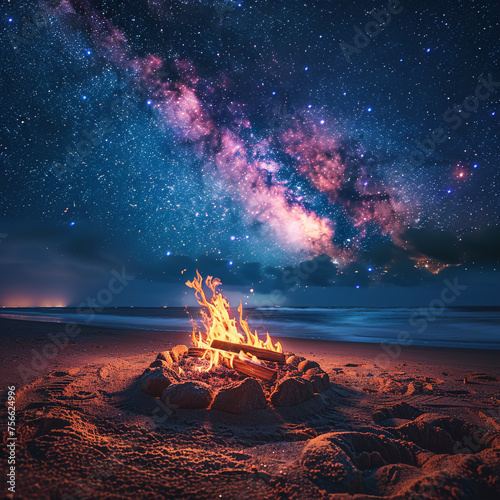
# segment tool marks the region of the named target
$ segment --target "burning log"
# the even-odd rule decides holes
[[[277,371],[269,368],[265,366],[261,365],[248,361],[235,358],[232,362],[232,368],[236,371],[247,376],[259,378],[267,381],[272,382],[276,379],[277,375]]]
[[[232,360],[233,366],[231,367],[229,360],[225,360],[224,363],[228,368],[231,368],[244,375],[255,377],[272,382],[277,378],[277,371],[261,365],[249,361],[236,358]],[[189,348],[188,352],[188,356],[201,358],[205,353],[206,349],[194,347],[196,348]]]
[[[268,361],[280,363],[286,363],[286,356],[282,353],[273,351],[244,344],[230,342],[214,339],[210,346],[213,349],[238,353],[243,350],[246,353],[256,356],[258,359]]]
[[[188,348],[188,352],[187,355],[190,357],[195,357],[202,358],[206,351],[207,350],[203,348],[192,347]]]

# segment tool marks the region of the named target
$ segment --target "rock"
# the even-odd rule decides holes
[[[319,365],[317,362],[309,360],[305,360],[301,362],[300,362],[298,366],[298,369],[303,372],[305,372],[313,368],[319,367]]]
[[[312,384],[314,393],[319,393],[329,388],[330,384],[329,378],[328,374],[324,372],[321,368],[317,367],[316,368],[312,368],[306,371],[306,372],[303,376],[304,380],[309,380]]]
[[[172,366],[173,364],[173,360],[169,351],[163,351],[158,354],[156,359],[165,361],[168,365],[168,366]]]
[[[247,378],[241,381],[238,381],[220,389],[215,398],[212,404],[211,409],[224,411],[229,413],[242,414],[247,413],[252,410],[264,409],[267,403],[263,390],[259,382],[253,378]]]
[[[299,377],[292,377],[281,380],[277,385],[270,397],[271,403],[276,406],[293,406],[306,401],[313,397],[314,393],[312,383],[309,381]]]
[[[184,345],[177,345],[171,349],[171,355],[174,361],[178,362],[181,358],[187,355],[188,351],[188,347]]]
[[[158,367],[151,370],[146,370],[140,380],[140,387],[143,392],[154,397],[160,397],[165,389],[173,383],[177,382],[179,379],[178,375],[170,369],[166,367]]]
[[[189,381],[181,383],[176,383],[171,385],[164,390],[161,396],[161,400],[164,404],[184,409],[203,409],[208,407],[212,401],[213,397],[213,392],[210,386],[203,382],[197,381]]]
[[[166,361],[162,359],[157,359],[150,364],[150,368],[161,367],[169,368],[173,365],[171,364],[170,364]]]
[[[300,356],[293,355],[289,357],[288,357],[286,361],[286,364],[290,365],[296,368],[297,368],[300,363],[305,360],[305,358]]]

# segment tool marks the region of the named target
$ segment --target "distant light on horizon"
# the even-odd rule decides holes
[[[13,297],[2,300],[2,304],[0,307],[4,309],[7,308],[36,308],[40,307],[55,308],[67,307],[67,301],[57,298],[49,299],[51,298],[27,297]]]

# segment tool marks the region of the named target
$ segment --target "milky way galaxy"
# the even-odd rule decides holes
[[[4,184],[9,186],[0,205],[3,215],[51,226],[97,232],[101,251],[118,244],[138,261],[162,263],[166,257],[215,256],[232,265],[250,263],[281,268],[324,254],[340,268],[362,262],[376,266],[373,250],[385,244],[393,259],[401,252],[419,267],[428,260],[452,265],[454,259],[424,252],[411,231],[450,232],[458,242],[465,235],[498,224],[498,171],[495,160],[498,96],[495,88],[456,132],[443,119],[443,113],[473,93],[479,77],[491,73],[497,78],[498,41],[487,1],[459,15],[449,2],[406,6],[372,42],[346,60],[340,44],[353,42],[356,26],[365,26],[373,2],[241,2],[226,0],[139,0],[130,5],[110,0],[57,0],[37,3],[7,2],[2,5],[3,43],[2,93]],[[417,147],[437,127],[443,127],[443,141],[427,152]],[[407,160],[416,156],[424,158],[420,163]]]

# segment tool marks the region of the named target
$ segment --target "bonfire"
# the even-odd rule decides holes
[[[277,371],[265,367],[264,361],[283,363],[287,361],[280,343],[273,344],[268,332],[266,332],[266,341],[259,339],[257,332],[252,333],[247,322],[243,317],[243,310],[241,302],[238,309],[239,321],[230,317],[230,305],[224,296],[215,289],[221,284],[219,279],[208,276],[204,284],[213,292],[209,302],[203,289],[203,279],[198,271],[195,279],[186,282],[187,286],[194,289],[197,300],[200,306],[207,308],[201,310],[202,321],[205,329],[204,333],[200,331],[195,321],[191,320],[193,324],[192,342],[195,348],[189,350],[188,355],[201,357],[209,360],[209,366],[204,368],[207,372],[214,367],[223,364],[247,375],[254,376],[268,380],[275,380]]]
[[[233,318],[228,300],[216,288],[222,284],[219,279],[208,276],[205,281],[197,270],[195,279],[186,282],[187,286],[194,289],[196,298],[201,308],[201,326],[192,318],[193,330],[191,336],[193,346],[177,345],[167,351],[160,352],[140,378],[140,388],[148,395],[161,398],[162,402],[170,407],[185,409],[215,409],[233,413],[246,413],[251,410],[264,409],[268,403],[277,406],[292,406],[306,401],[329,387],[329,376],[320,368],[318,363],[290,353],[285,353],[280,342],[274,342],[267,331],[264,339],[259,338],[257,331],[251,332],[247,319],[243,319],[243,310],[241,301],[238,310],[238,318]],[[212,293],[209,299],[205,293],[204,285]]]

